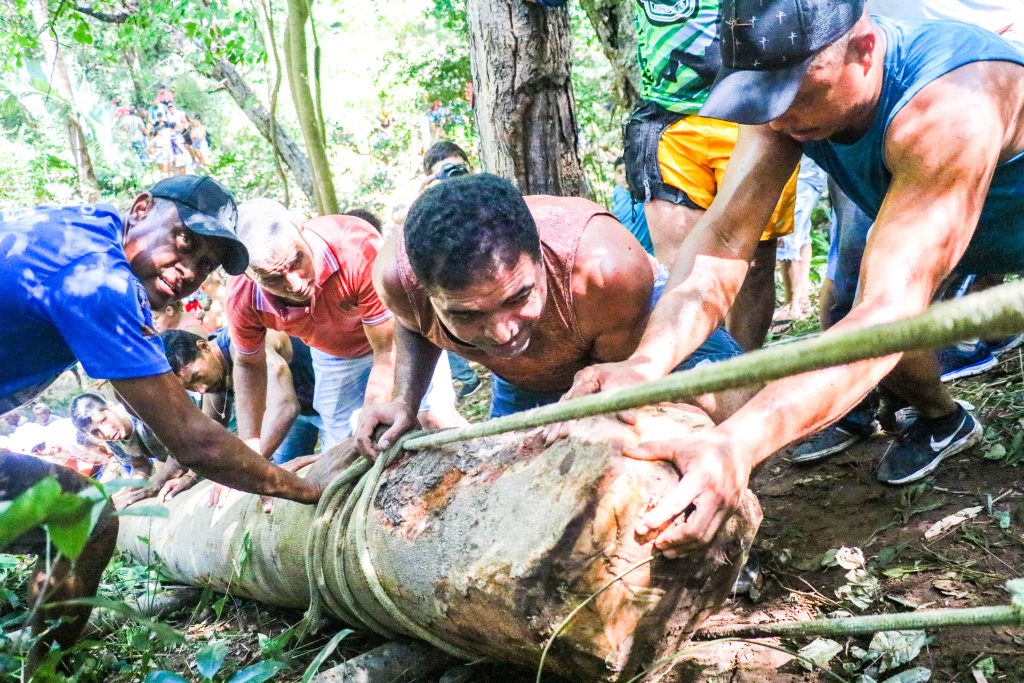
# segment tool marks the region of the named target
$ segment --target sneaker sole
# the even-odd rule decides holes
[[[961,452],[973,446],[982,440],[983,430],[980,422],[975,419],[975,427],[972,431],[956,442],[952,444],[923,468],[903,478],[896,480],[880,480],[884,483],[896,486],[915,482],[925,477],[935,471],[944,459]]]
[[[457,400],[463,400],[472,396],[478,392],[482,387],[482,382],[479,380],[473,389],[461,395],[457,395]]]
[[[1024,333],[1011,339],[1005,346],[992,348],[988,349],[990,353],[997,358],[1002,354],[1016,349],[1024,343]]]
[[[848,449],[851,446],[869,437],[866,437],[853,434],[850,438],[827,449],[809,454],[798,456],[791,456],[790,461],[794,464],[803,464],[815,462]]]
[[[958,379],[975,376],[984,373],[998,365],[998,360],[994,355],[984,361],[974,365],[966,366],[942,375],[940,378],[942,382],[949,382]]]

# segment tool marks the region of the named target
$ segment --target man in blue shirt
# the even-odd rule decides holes
[[[614,185],[612,196],[612,212],[616,217],[637,239],[648,254],[654,256],[654,249],[646,217],[644,211],[644,203],[634,199],[628,184],[624,156],[619,156],[613,161]]]
[[[861,0],[726,0],[723,6],[723,67],[701,114],[741,122],[740,140],[718,197],[682,247],[675,272],[633,357],[619,364],[589,367],[579,373],[572,394],[585,394],[663,375],[721,320],[740,286],[759,231],[802,152],[815,160],[874,222],[864,250],[856,304],[845,318],[824,334],[902,319],[922,312],[943,280],[957,269],[979,273],[1024,271],[1024,54],[1020,47],[976,26],[944,21],[898,21],[865,14]],[[708,541],[734,508],[753,467],[783,447],[836,421],[882,380],[916,408],[918,417],[898,436],[879,464],[879,480],[900,485],[927,476],[947,457],[979,441],[981,424],[942,387],[935,353],[914,352],[858,362],[769,383],[742,408],[716,428],[674,443],[647,444],[633,452],[635,456],[672,460],[684,474],[680,486],[642,520],[637,532],[672,554]]]
[[[249,262],[245,247],[235,238],[236,206],[232,196],[216,181],[208,177],[180,176],[164,180],[137,197],[122,217],[111,205],[44,207],[0,214],[0,412],[7,412],[30,400],[77,360],[92,378],[108,380],[121,399],[152,431],[181,465],[232,488],[314,504],[340,463],[337,458],[324,458],[305,480],[266,461],[198,410],[168,366],[152,322],[151,309],[191,295],[218,265],[234,275],[243,272]],[[59,602],[93,594],[116,541],[117,521],[108,512],[96,524],[88,545],[74,567],[66,558],[57,561],[47,579],[45,562],[38,563],[32,591],[45,588],[44,603]],[[70,470],[31,457],[0,451],[0,502],[12,500],[44,478],[54,474],[65,491],[78,492],[90,483]],[[41,636],[28,654],[30,670],[53,641],[65,648],[74,642],[88,618],[88,607],[39,609],[32,627]],[[9,551],[46,556],[46,535],[38,527],[13,540]],[[65,617],[58,627],[46,631],[47,621]]]

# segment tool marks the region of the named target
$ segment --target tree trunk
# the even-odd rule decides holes
[[[578,148],[578,133],[570,74],[571,40],[568,12],[564,7],[556,9],[516,0],[466,0],[475,98],[475,115],[480,137],[480,157],[484,170],[514,181],[523,193],[579,196],[584,194],[584,180]]]
[[[257,95],[234,66],[226,60],[220,58],[213,64],[211,76],[223,82],[228,92],[264,138],[273,145],[313,207],[317,205],[314,178],[309,159],[296,142],[275,118],[272,127],[270,114],[262,105]]]
[[[317,208],[319,215],[335,214],[340,212],[330,167],[328,163],[322,126],[317,117],[317,110],[310,89],[306,34],[306,26],[309,21],[309,9],[308,0],[288,0],[288,15],[284,46],[289,85],[293,101],[311,164]]]
[[[414,637],[471,660],[479,657],[536,667],[545,644],[555,634],[545,667],[572,680],[620,680],[677,651],[691,632],[725,600],[742,565],[762,515],[754,496],[746,491],[738,510],[706,548],[673,560],[653,553],[652,543],[639,543],[634,530],[651,503],[665,497],[680,479],[671,463],[622,458],[617,442],[686,438],[691,431],[712,426],[707,417],[692,407],[666,404],[637,410],[637,426],[631,429],[608,417],[581,421],[573,435],[548,447],[520,431],[383,459],[353,489],[333,485],[316,508],[279,500],[270,516],[263,512],[257,496],[231,491],[216,509],[208,507],[209,481],[171,500],[168,518],[122,516],[118,546],[140,560],[158,555],[168,576],[286,607],[305,608],[313,597],[320,609],[351,625],[391,638]],[[564,620],[579,605],[570,623]]]
[[[145,107],[149,101],[148,93],[142,82],[140,74],[140,61],[138,57],[138,49],[134,46],[127,46],[122,53],[132,83],[134,95],[134,104],[141,107]]]
[[[68,135],[69,145],[76,168],[80,192],[84,200],[91,203],[99,201],[100,196],[98,182],[95,175],[83,127],[74,106],[76,100],[69,73],[50,24],[50,16],[47,0],[34,0],[31,4],[31,11],[39,33],[39,38],[50,74],[50,86],[62,100],[62,106],[66,108],[65,123]]]
[[[611,64],[616,77],[615,95],[618,102],[627,110],[631,110],[639,100],[641,88],[641,77],[637,57],[637,38],[633,5],[635,0],[580,0],[580,4],[585,11],[594,28],[605,55]]]

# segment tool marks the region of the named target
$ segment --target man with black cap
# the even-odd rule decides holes
[[[1018,46],[982,29],[951,21],[906,22],[865,15],[862,1],[786,0],[730,0],[724,4],[722,33],[724,66],[701,113],[745,124],[720,193],[681,250],[676,269],[636,352],[624,363],[586,368],[577,375],[573,394],[586,394],[664,375],[720,322],[740,285],[759,233],[802,151],[817,162],[875,222],[865,245],[857,304],[834,331],[906,318],[924,310],[941,282],[956,269],[979,273],[1024,271],[1024,54]],[[754,467],[781,448],[835,421],[883,379],[915,407],[919,415],[885,453],[877,476],[886,483],[903,484],[929,475],[943,459],[979,441],[979,421],[953,400],[941,384],[933,353],[908,353],[820,371],[770,383],[733,416],[714,429],[680,442],[643,445],[632,456],[673,460],[684,474],[678,489],[648,514],[639,530],[673,552],[705,542],[729,514]]]
[[[109,380],[116,392],[182,465],[233,488],[315,504],[335,467],[335,458],[324,458],[306,480],[269,463],[198,410],[171,371],[153,324],[151,309],[190,295],[218,265],[234,275],[243,272],[248,263],[248,252],[235,235],[236,205],[228,191],[210,177],[180,176],[162,181],[136,198],[123,217],[110,205],[43,207],[0,214],[0,413],[10,411],[31,400],[77,360],[92,378]],[[94,594],[116,539],[118,525],[107,509],[95,523],[87,545],[75,564],[58,558],[47,577],[45,561],[39,560],[31,592],[44,591],[43,603],[67,601]],[[89,488],[89,481],[71,470],[35,458],[0,450],[0,508],[49,476],[55,476],[64,492],[77,492]],[[72,644],[88,619],[89,607],[60,607],[37,610],[33,630],[40,636],[29,653],[30,670],[55,640],[64,649]],[[38,526],[10,539],[6,551],[47,556],[47,534]],[[63,617],[58,626],[47,630],[46,624]]]

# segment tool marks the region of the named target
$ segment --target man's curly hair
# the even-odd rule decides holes
[[[463,289],[490,275],[498,267],[512,268],[524,253],[536,261],[541,257],[539,234],[533,218],[521,194],[509,181],[490,174],[477,174],[453,178],[428,189],[411,205],[404,228],[405,246],[414,273],[424,287],[451,290]]]

